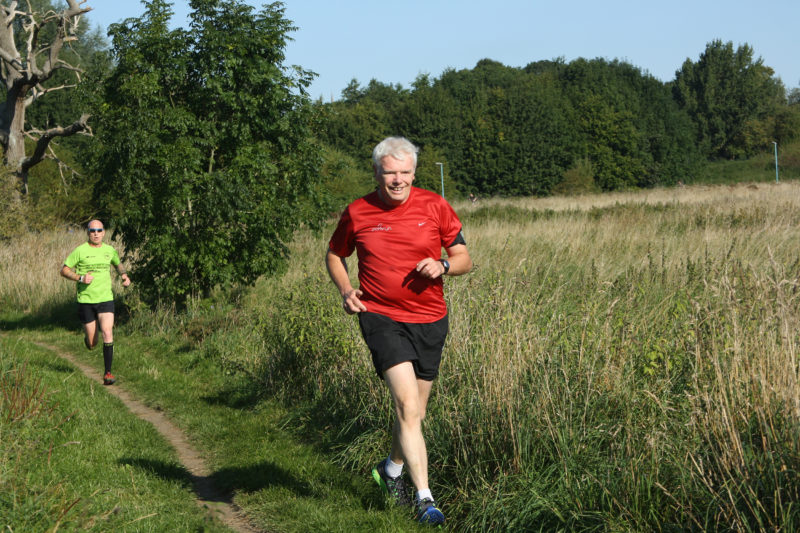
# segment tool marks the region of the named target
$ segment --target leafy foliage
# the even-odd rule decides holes
[[[426,152],[436,153],[439,161],[446,162],[459,193],[503,196],[546,195],[552,193],[567,177],[566,172],[585,162],[592,168],[592,188],[610,190],[675,183],[686,180],[698,159],[690,117],[675,104],[669,87],[627,63],[579,59],[567,64],[562,61],[535,62],[520,70],[485,58],[471,70],[446,70],[438,80],[421,74],[409,90],[372,81],[362,89],[355,80],[342,92],[343,101],[323,105],[328,111],[321,137],[328,144],[359,158],[368,156],[368,150],[385,135],[402,134],[414,140]]]
[[[165,0],[151,0],[142,17],[127,20],[109,28],[116,65],[104,89],[99,114],[98,134],[101,144],[94,160],[94,168],[103,178],[95,191],[115,229],[123,234],[127,251],[132,252],[136,277],[150,299],[178,299],[205,294],[214,286],[252,282],[263,274],[278,271],[288,254],[285,244],[302,223],[316,224],[325,212],[314,194],[319,155],[309,136],[312,114],[305,92],[313,73],[283,66],[286,33],[293,29],[277,2],[254,14],[252,7],[236,0],[192,0],[190,29],[167,29],[172,12]]]
[[[687,60],[676,74],[673,90],[676,99],[690,115],[696,125],[697,140],[708,156],[728,159],[749,157],[768,146],[775,137],[768,126],[768,118],[776,113],[786,100],[785,90],[780,80],[774,77],[774,71],[763,63],[761,58],[754,59],[754,50],[747,44],[739,46],[734,51],[732,42],[723,43],[720,39],[709,43],[697,62]],[[789,139],[783,132],[781,141]]]

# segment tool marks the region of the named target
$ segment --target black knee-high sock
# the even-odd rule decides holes
[[[113,342],[109,343],[103,343],[103,353],[105,372],[107,373],[111,371],[112,364],[113,360],[113,348],[114,350]]]

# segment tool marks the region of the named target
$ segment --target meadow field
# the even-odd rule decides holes
[[[445,280],[452,327],[425,423],[433,489],[455,531],[792,531],[800,527],[800,421],[798,279],[800,272],[800,183],[779,183],[684,187],[613,194],[455,203],[476,268],[469,275]],[[219,366],[219,372],[257,384],[261,399],[278,402],[287,409],[281,428],[312,444],[345,470],[361,476],[388,451],[391,403],[381,382],[376,379],[354,317],[345,315],[324,269],[323,255],[331,227],[321,234],[299,233],[292,245],[292,259],[285,275],[259,281],[254,287],[195,303],[186,313],[146,309],[129,294],[117,337],[158,339],[187,346],[202,360]],[[57,277],[58,266],[84,235],[60,232],[0,244],[0,305],[6,314],[48,317],[71,302],[73,286]],[[252,496],[239,505],[256,516],[265,503]]]

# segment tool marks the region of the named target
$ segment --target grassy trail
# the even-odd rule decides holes
[[[130,394],[122,387],[105,387],[107,392],[121,401],[125,408],[139,418],[151,424],[158,432],[174,449],[181,464],[188,470],[199,505],[232,530],[245,533],[263,531],[251,525],[239,508],[232,504],[229,494],[223,493],[214,485],[207,467],[200,453],[188,441],[184,432],[174,425],[164,413],[148,407]],[[103,379],[101,371],[80,361],[70,353],[51,345],[35,342],[37,346],[48,350],[77,367],[90,380],[98,382]]]
[[[107,404],[112,396],[121,396],[132,403],[141,400],[141,413],[161,414],[162,424],[174,424],[175,430],[188,436],[184,449],[196,450],[197,457],[187,462],[180,452],[169,465],[149,457],[149,442],[122,436],[132,447],[116,447],[106,459],[110,470],[92,483],[102,486],[104,476],[120,477],[132,468],[146,475],[180,483],[182,501],[192,500],[191,488],[203,483],[217,494],[206,492],[205,511],[192,516],[189,510],[176,531],[413,531],[418,529],[403,510],[387,508],[366,474],[356,477],[327,461],[322,451],[300,441],[285,425],[287,413],[275,404],[258,400],[256,391],[238,378],[221,376],[219,370],[185,347],[169,349],[147,338],[128,338],[117,334],[115,368],[120,387],[100,387],[101,355],[82,349],[80,333],[60,328],[19,326],[26,319],[1,321],[3,361],[9,358],[9,346],[26,346],[22,354],[34,351],[46,360],[59,360],[56,351],[95,373],[94,379],[74,376],[70,379],[81,382],[88,402],[99,396]],[[151,508],[141,510],[139,520],[127,527],[130,517],[113,515],[100,520],[74,519],[80,530],[163,531],[163,506],[170,507],[175,502],[157,502],[153,494]],[[103,408],[109,430],[121,435],[128,427],[117,420],[134,416],[123,401],[112,403],[113,409]],[[0,505],[0,521],[16,530],[12,510]],[[152,426],[147,430],[163,449],[171,446]],[[230,513],[227,503],[244,512],[246,521]],[[76,476],[89,479],[96,476],[89,471],[78,471]],[[81,512],[105,514],[91,506]],[[76,486],[74,492],[77,499],[86,497]],[[200,529],[192,521],[204,515]],[[27,361],[38,374],[35,361]],[[90,446],[91,435],[81,441]],[[129,497],[122,491],[119,498],[125,501]],[[61,459],[69,464],[70,456]],[[88,403],[83,409],[95,408]]]

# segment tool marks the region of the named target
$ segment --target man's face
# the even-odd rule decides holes
[[[405,160],[399,160],[391,156],[387,156],[381,159],[381,167],[376,169],[376,173],[375,178],[378,184],[378,191],[381,198],[385,203],[394,206],[398,206],[404,203],[408,198],[411,190],[411,186],[415,176],[414,164],[411,155],[406,155]]]
[[[101,243],[104,235],[104,230],[102,224],[93,222],[89,224],[87,231],[88,233],[89,242],[96,245]]]

